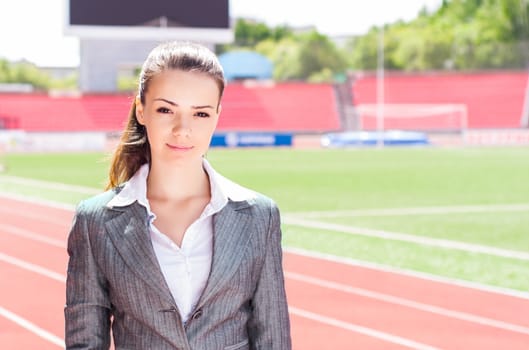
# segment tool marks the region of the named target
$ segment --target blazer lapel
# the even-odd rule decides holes
[[[244,209],[251,205],[247,202],[235,202],[229,201],[227,205],[218,213],[213,218],[213,252],[211,269],[207,284],[197,306],[199,308],[227,282],[236,271],[241,263],[244,252],[254,230],[252,228],[252,217]]]
[[[132,271],[149,286],[158,292],[164,298],[174,303],[173,299],[157,260],[152,245],[147,220],[146,209],[137,203],[133,203],[132,205],[120,208],[114,208],[113,210],[123,211],[105,224],[108,234],[122,258]]]

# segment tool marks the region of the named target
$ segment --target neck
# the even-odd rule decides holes
[[[202,165],[202,159],[196,162],[177,165],[173,164],[169,166],[165,164],[161,164],[154,162],[151,163],[151,167],[147,181],[147,198],[157,200],[178,200],[200,196],[210,196],[210,189],[209,178]]]

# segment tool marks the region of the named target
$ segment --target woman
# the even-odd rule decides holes
[[[279,212],[274,202],[262,195],[244,188],[219,175],[203,157],[207,150],[221,111],[220,102],[225,85],[222,69],[215,55],[206,48],[196,44],[172,42],[159,45],[151,52],[142,67],[137,97],[132,106],[127,125],[113,157],[110,171],[108,191],[79,204],[68,241],[69,262],[68,266],[65,316],[67,349],[109,349],[111,327],[115,349],[250,349],[283,350],[290,349],[290,331],[281,259]]]

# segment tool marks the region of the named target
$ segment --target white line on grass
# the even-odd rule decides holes
[[[394,208],[366,209],[348,210],[326,211],[293,212],[288,214],[289,216],[307,218],[327,218],[346,217],[381,216],[399,216],[441,214],[468,213],[501,212],[506,212],[529,211],[529,203],[519,203],[515,204],[495,204],[446,206],[422,207]]]
[[[70,185],[61,183],[39,180],[25,178],[13,176],[3,175],[0,177],[0,181],[6,181],[6,182],[18,185],[29,186],[44,188],[52,190],[57,190],[71,192],[76,192],[82,194],[95,194],[103,192],[99,189],[89,187],[74,185]]]
[[[384,239],[411,243],[438,248],[451,249],[463,251],[472,253],[476,253],[521,260],[529,261],[529,253],[498,248],[449,240],[431,238],[408,234],[379,230],[328,223],[312,220],[299,219],[288,216],[283,218],[283,223],[287,225],[299,226],[314,229],[314,228],[344,233],[352,235],[358,235],[370,237],[375,237]]]
[[[8,310],[1,306],[0,307],[0,316],[1,316],[15,323],[29,331],[46,340],[60,347],[64,348],[65,344],[64,345],[64,340],[57,336],[43,329],[27,320],[16,314]]]
[[[422,207],[395,208],[365,209],[349,210],[327,211],[292,212],[287,214],[294,217],[319,218],[348,217],[361,216],[394,216],[403,215],[434,214],[494,212],[525,211],[529,210],[529,203],[491,204],[469,205],[444,206]],[[13,183],[25,185],[30,185],[41,188],[61,190],[71,192],[76,192],[80,194],[98,194],[104,190],[91,187],[72,185],[48,181],[31,179],[13,176],[1,175],[0,180],[4,179]],[[19,196],[21,198],[27,198],[29,197]]]
[[[289,312],[294,315],[305,318],[325,324],[372,337],[391,343],[401,345],[412,349],[421,350],[434,350],[439,349],[434,347],[405,338],[396,336],[388,333],[383,332],[373,329],[342,321],[298,308],[293,306],[289,306]]]
[[[379,271],[411,277],[449,285],[473,289],[485,292],[497,294],[529,300],[529,293],[516,290],[481,284],[479,283],[445,277],[412,270],[407,270],[366,261],[349,258],[307,250],[299,248],[289,247],[285,247],[284,251],[290,254],[313,258],[319,260],[323,260],[346,265]]]
[[[421,311],[474,323],[513,332],[529,335],[529,328],[510,323],[453,310],[428,304],[417,302],[407,299],[368,290],[325,280],[297,273],[285,271],[285,277],[294,280],[346,293],[353,294],[377,300],[396,305],[403,306]]]

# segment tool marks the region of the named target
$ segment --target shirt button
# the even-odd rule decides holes
[[[193,314],[192,319],[199,319],[202,315],[203,313],[202,309],[199,309]]]

